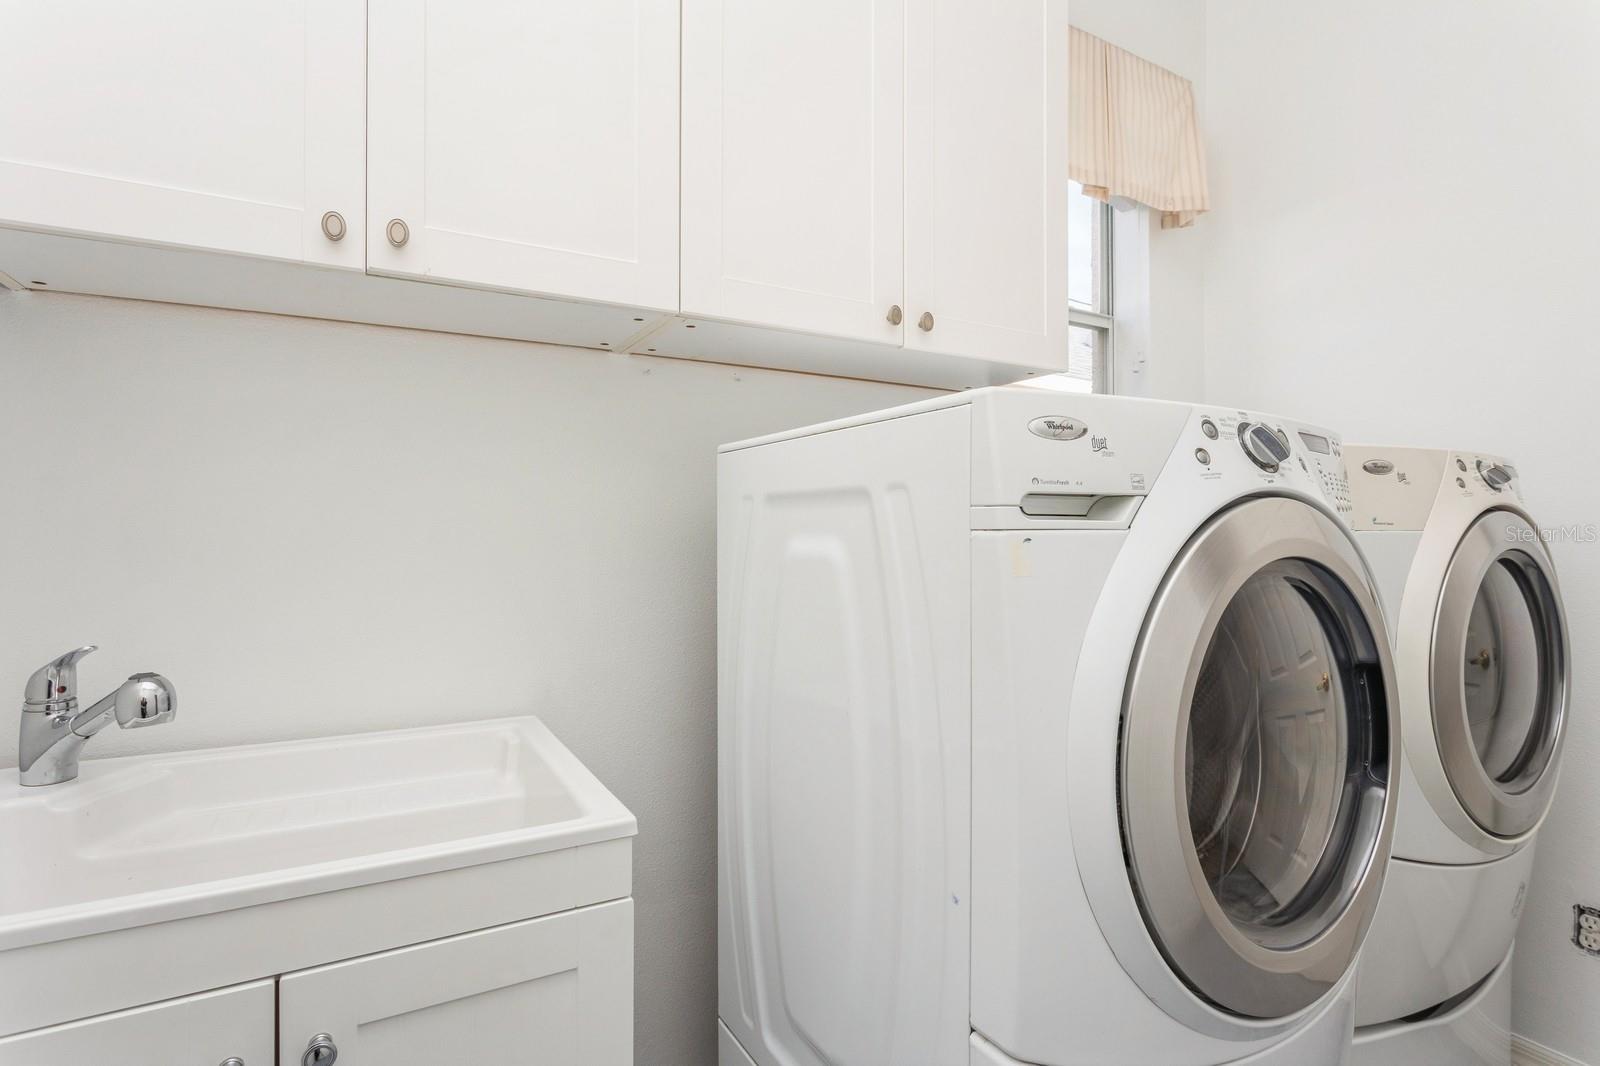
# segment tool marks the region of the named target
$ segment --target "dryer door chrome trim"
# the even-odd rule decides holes
[[[1314,1004],[1335,986],[1354,963],[1376,907],[1393,833],[1395,792],[1390,786],[1390,758],[1400,750],[1399,721],[1389,712],[1394,679],[1385,629],[1369,574],[1350,534],[1330,517],[1307,503],[1279,496],[1248,499],[1216,516],[1191,539],[1168,573],[1147,618],[1133,661],[1122,722],[1119,782],[1123,837],[1134,891],[1154,942],[1191,990],[1221,1009],[1246,1018],[1279,1020]]]
[[[1446,572],[1435,617],[1430,667],[1433,726],[1446,776],[1462,807],[1487,833],[1506,838],[1520,837],[1538,826],[1553,797],[1565,727],[1571,668],[1566,620],[1553,569],[1538,532],[1520,513],[1495,509],[1480,516],[1462,538]]]

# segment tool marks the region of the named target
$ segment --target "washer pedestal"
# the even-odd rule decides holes
[[[1347,978],[1344,988],[1306,1024],[1279,1043],[1245,1058],[1231,1061],[1227,1066],[1354,1066],[1355,1060],[1350,1057],[1354,1009],[1353,987]],[[1008,1056],[975,1031],[971,1036],[970,1066],[1035,1066]],[[755,1066],[739,1060],[724,1060],[719,1066]],[[1126,1066],[1126,1061],[1107,1062],[1105,1066]]]

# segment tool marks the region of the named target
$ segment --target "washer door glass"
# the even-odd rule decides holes
[[[1280,1019],[1319,1001],[1354,964],[1377,903],[1393,828],[1394,796],[1388,786],[1390,752],[1398,750],[1398,723],[1388,712],[1393,679],[1387,640],[1368,573],[1349,533],[1330,517],[1297,499],[1261,498],[1241,503],[1216,516],[1193,537],[1171,567],[1146,620],[1125,696],[1119,780],[1123,835],[1133,887],[1152,940],[1190,989],[1215,1006],[1249,1018]]]
[[[1349,636],[1330,627],[1335,615],[1318,601],[1323,578],[1303,562],[1275,562],[1249,578],[1224,611],[1202,660],[1190,712],[1185,767],[1190,827],[1198,860],[1208,885],[1228,917],[1243,929],[1265,933],[1287,921],[1302,905],[1333,839],[1346,797],[1346,780],[1351,771],[1350,694],[1361,683],[1350,674]]]
[[[1479,825],[1492,834],[1513,837],[1532,829],[1546,810],[1555,775],[1551,774],[1563,731],[1568,681],[1565,619],[1548,559],[1527,521],[1511,511],[1492,511],[1480,517],[1460,543],[1444,580],[1435,627],[1433,655],[1433,713],[1440,754],[1457,797]]]

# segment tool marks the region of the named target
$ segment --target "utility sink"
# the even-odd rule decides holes
[[[10,770],[0,780],[0,951],[448,871],[632,836],[636,820],[536,718],[524,717],[467,724],[178,753],[84,761],[78,781],[24,789]]]

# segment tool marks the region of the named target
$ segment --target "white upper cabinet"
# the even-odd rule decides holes
[[[187,0],[157,5],[54,0],[6,5],[0,39],[0,64],[11,92],[0,114],[0,224],[361,269],[364,261],[364,101],[365,3],[361,0]]]
[[[906,230],[906,344],[909,348],[1065,369],[1067,354],[1067,21],[1065,0],[1015,0],[999,4],[976,4],[966,0],[911,0],[907,13]]]
[[[414,326],[948,387],[1005,381],[1067,366],[1066,214],[1067,0],[377,0],[159,0],[155,3],[18,2],[0,19],[0,63],[15,98],[0,110],[0,274],[26,287]]]
[[[368,266],[370,272],[669,310],[678,305],[678,4],[674,0],[373,0],[369,3]]]
[[[740,0],[685,0],[683,15],[683,254],[682,309],[686,313],[822,334],[898,344],[904,332],[891,308],[904,303],[903,164],[905,0],[815,0],[757,3]]]
[[[742,3],[735,0],[685,0],[683,36],[683,314],[894,344],[913,350],[1052,369],[1066,368],[1067,25],[1065,0],[1026,0],[996,5],[957,0],[839,0]]]

